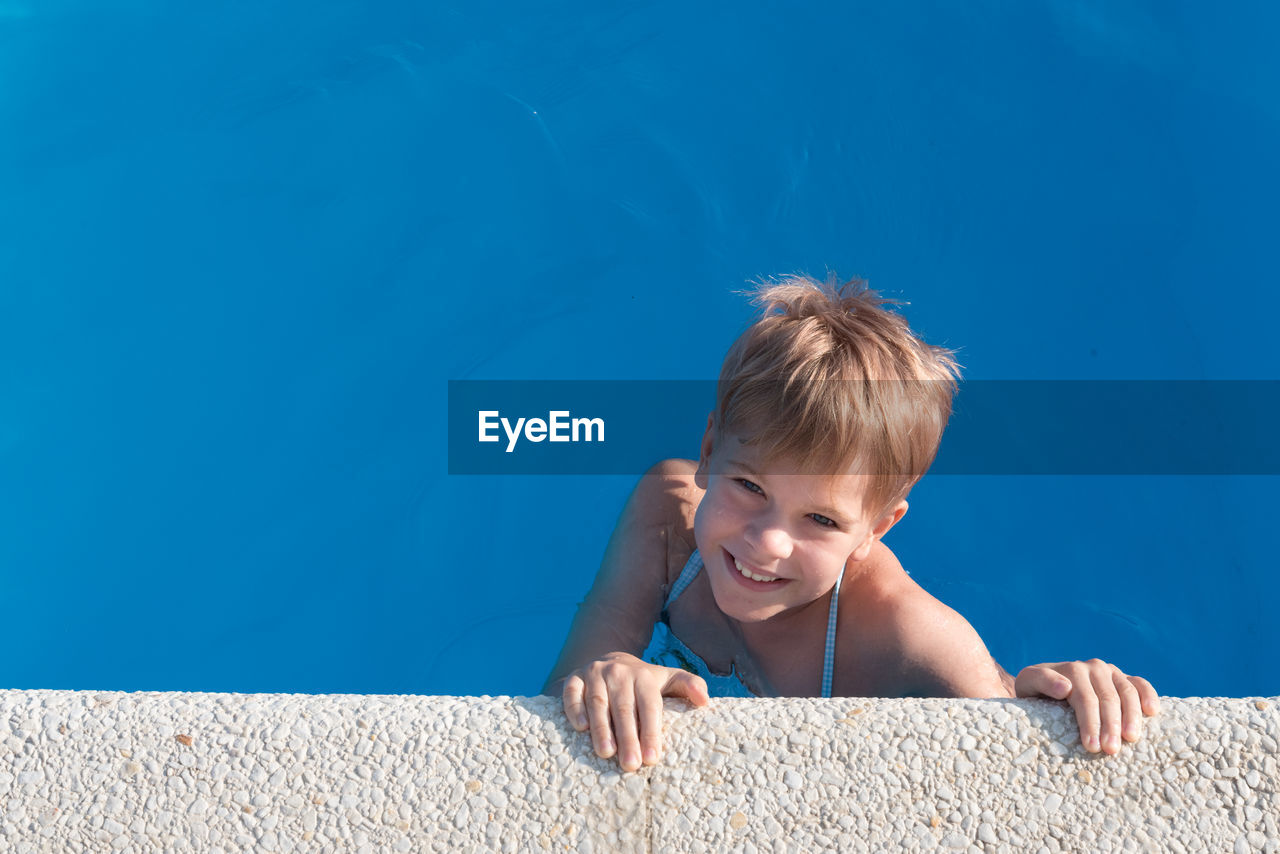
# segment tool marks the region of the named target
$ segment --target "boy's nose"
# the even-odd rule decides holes
[[[748,543],[760,557],[772,560],[784,560],[790,556],[792,545],[790,535],[783,529],[775,525],[762,524],[748,529],[746,535]]]

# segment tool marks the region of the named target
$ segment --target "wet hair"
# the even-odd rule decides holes
[[[854,278],[841,285],[833,272],[824,283],[800,273],[762,282],[750,294],[763,313],[731,346],[723,363],[717,388],[715,431],[718,440],[730,434],[759,451],[774,471],[832,474],[854,470],[872,476],[862,508],[875,519],[903,498],[933,462],[950,412],[960,370],[951,351],[924,343],[909,327],[903,316],[885,306],[896,304],[868,288],[865,281]]]

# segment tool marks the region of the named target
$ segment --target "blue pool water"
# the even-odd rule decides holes
[[[1226,17],[1192,5],[1091,2],[803,9],[753,2],[725,5],[230,3],[194,10],[146,0],[120,5],[0,0],[0,585],[7,631],[0,686],[20,688],[531,694],[539,691],[633,479],[622,476],[450,476],[444,423],[448,379],[709,379],[750,310],[732,291],[765,274],[836,269],[910,302],[906,314],[929,341],[956,348],[971,379],[1277,379],[1274,199],[1280,190],[1280,68],[1272,54],[1279,14],[1261,3]],[[1105,656],[1176,695],[1280,695],[1280,643],[1270,625],[1280,594],[1273,553],[1274,476],[1129,476],[926,477],[888,542],[919,581],[970,618],[1006,668],[1070,657]]]

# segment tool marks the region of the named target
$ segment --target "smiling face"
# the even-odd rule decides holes
[[[862,503],[870,478],[851,471],[835,475],[777,473],[755,450],[731,434],[716,438],[710,422],[704,439],[697,477],[699,486],[706,490],[696,513],[695,536],[718,607],[728,616],[742,622],[758,622],[798,612],[828,594],[847,562],[865,560],[873,544],[906,512],[905,500],[875,520],[868,520]]]

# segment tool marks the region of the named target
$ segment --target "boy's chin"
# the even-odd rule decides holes
[[[766,607],[755,606],[744,611],[740,601],[725,602],[713,584],[712,593],[716,604],[721,613],[737,622],[745,624],[762,623],[776,616],[785,609],[778,605]]]
[[[740,624],[748,625],[761,624],[766,622],[773,617],[778,616],[775,614],[756,615],[752,614],[741,618],[737,617],[732,618]]]

